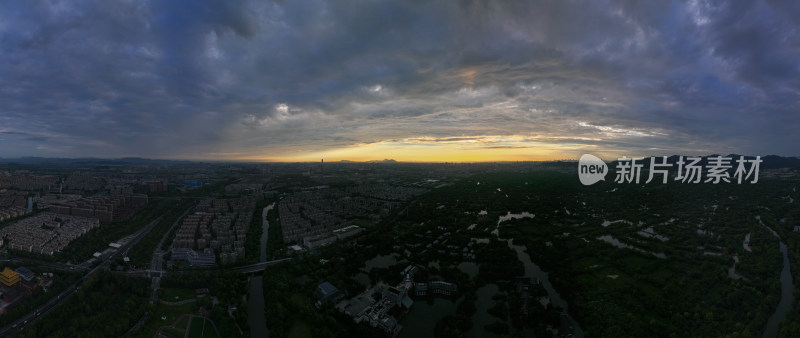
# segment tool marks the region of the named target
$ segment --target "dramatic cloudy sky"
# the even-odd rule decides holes
[[[734,153],[800,156],[800,1],[677,2],[657,1],[251,1],[102,1],[11,1],[0,4],[0,157],[35,156],[62,157],[116,157],[138,156],[154,158],[272,160],[365,160],[389,158],[418,161],[554,159],[575,158],[586,152],[603,156]]]

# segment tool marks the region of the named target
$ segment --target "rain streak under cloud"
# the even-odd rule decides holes
[[[0,4],[0,157],[36,156],[59,157],[140,157],[221,160],[269,160],[292,161],[393,159],[411,161],[449,161],[575,159],[588,152],[602,156],[734,153],[800,156],[800,1],[703,2],[575,1],[395,1],[166,2],[162,1],[25,1]]]

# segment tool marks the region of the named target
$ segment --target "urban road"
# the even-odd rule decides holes
[[[161,249],[168,236],[179,223],[182,218],[191,210],[191,207],[187,207],[183,214],[175,220],[168,231],[166,231],[155,248],[148,272],[155,272],[146,274],[152,278],[151,286],[152,290],[150,301],[150,305],[157,301],[158,290],[160,286],[160,281],[162,264],[164,252]],[[140,329],[145,322],[150,312],[145,312],[138,322],[129,330],[127,335]]]
[[[158,217],[133,234],[121,239],[119,242],[121,245],[115,252],[107,256],[100,264],[88,271],[88,273],[77,281],[68,287],[57,296],[8,325],[0,329],[0,337],[4,337],[9,335],[16,330],[22,330],[26,325],[34,322],[42,315],[63,304],[68,297],[76,292],[93,274],[102,269],[108,268],[111,262],[119,252],[124,254],[136,244],[161,221],[163,215]],[[87,262],[78,266],[50,263],[54,268],[75,270],[87,268],[90,264]]]
[[[208,271],[206,270],[197,270],[175,271],[166,272],[168,271],[153,270],[149,269],[148,270],[130,271],[126,273],[130,276],[151,278],[162,277],[168,274],[173,275],[189,274],[201,271]],[[247,274],[248,273],[254,273],[262,271],[268,266],[291,260],[291,257],[279,259],[243,266],[233,267],[227,268],[227,270],[232,270]]]
[[[38,318],[64,303],[67,298],[78,291],[88,280],[95,273],[100,270],[109,268],[112,261],[120,252],[124,257],[131,248],[135,245],[160,222],[163,216],[159,216],[137,232],[123,238],[118,241],[121,245],[115,252],[109,255],[99,264],[90,270],[81,278],[49,301],[4,327],[0,328],[0,337],[5,337],[17,330],[24,330],[24,327],[35,322]],[[182,216],[178,218],[156,248],[149,269],[130,272],[126,273],[131,276],[152,278],[152,291],[150,303],[157,301],[157,292],[160,282],[160,278],[168,273],[161,270],[164,252],[160,250],[164,240],[179,221],[189,210],[188,208]],[[263,270],[268,266],[291,260],[291,257],[248,265],[229,268],[242,273],[255,273]],[[75,271],[88,270],[91,265],[88,261],[77,265],[41,261],[41,266],[67,271]],[[180,274],[190,273],[194,271],[176,271],[169,274]],[[12,257],[6,261],[16,261],[20,258]],[[141,321],[131,330],[135,331],[136,327],[142,325]]]

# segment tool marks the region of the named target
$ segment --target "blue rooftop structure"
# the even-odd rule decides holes
[[[330,283],[326,281],[318,285],[315,291],[316,294],[320,303],[324,303],[336,301],[340,297],[342,296],[341,292],[334,286]]]

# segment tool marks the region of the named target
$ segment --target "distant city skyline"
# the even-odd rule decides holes
[[[600,157],[728,154],[800,156],[800,3],[795,1],[711,2],[636,2],[614,1],[558,2],[523,1],[397,2],[323,1],[127,2],[91,1],[87,2],[22,2],[0,4],[0,157],[123,158],[305,162],[367,161],[389,159],[414,162],[526,161],[576,159],[586,152]]]

